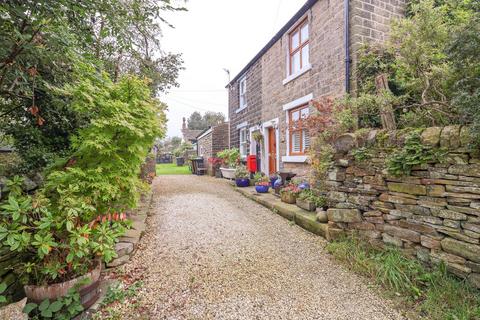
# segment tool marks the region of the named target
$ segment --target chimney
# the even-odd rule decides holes
[[[185,130],[187,128],[186,123],[186,119],[187,118],[183,117],[183,122],[182,129]]]

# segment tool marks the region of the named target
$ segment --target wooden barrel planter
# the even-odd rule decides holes
[[[69,289],[71,289],[81,281],[87,278],[91,280],[88,284],[79,287],[79,291],[81,303],[86,310],[93,305],[98,299],[100,294],[100,278],[102,267],[102,263],[97,260],[95,268],[88,273],[82,276],[65,282],[44,286],[28,285],[24,286],[25,293],[29,301],[38,304],[47,299],[51,301],[57,300],[59,298],[67,295]]]

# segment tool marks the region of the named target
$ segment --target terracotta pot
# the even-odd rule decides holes
[[[96,261],[96,265],[94,269],[88,273],[82,276],[65,282],[44,286],[28,285],[24,286],[25,294],[30,302],[40,303],[47,298],[51,301],[55,300],[68,294],[68,290],[72,288],[82,280],[88,277],[91,281],[87,284],[79,287],[79,291],[82,305],[86,309],[93,305],[99,297],[100,291],[99,285],[101,281],[99,281],[102,268],[102,264],[100,261]]]
[[[295,204],[296,202],[296,196],[294,194],[288,193],[281,193],[281,201],[290,204]]]

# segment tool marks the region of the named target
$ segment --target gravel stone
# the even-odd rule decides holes
[[[276,319],[359,319],[406,319],[393,307],[393,303],[383,298],[362,278],[354,274],[335,261],[325,250],[326,241],[304,230],[278,215],[234,191],[227,180],[193,176],[159,176],[152,185],[154,195],[151,214],[147,220],[147,230],[131,260],[117,271],[124,277],[131,274],[142,280],[144,284],[134,299],[135,304],[126,302],[116,306],[119,318],[126,319]]]

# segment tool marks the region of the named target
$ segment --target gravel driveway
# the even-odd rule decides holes
[[[156,179],[153,186],[154,204],[148,223],[147,234],[142,238],[140,248],[129,263],[123,267],[124,274],[142,279],[144,283],[136,299],[119,307],[124,319],[347,319],[404,319],[394,308],[391,303],[382,298],[361,279],[335,262],[324,249],[326,241],[305,231],[267,209],[235,192],[226,180],[193,176],[161,176]]]

